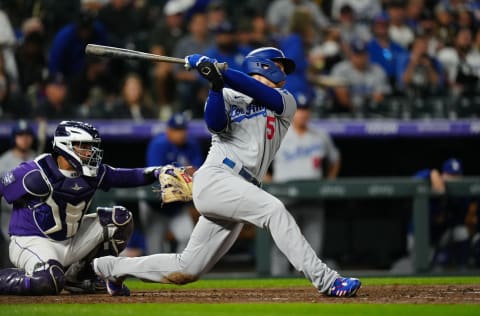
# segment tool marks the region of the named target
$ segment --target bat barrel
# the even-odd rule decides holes
[[[88,55],[101,56],[99,57],[122,58],[141,60],[145,60],[157,62],[164,62],[181,64],[185,65],[185,60],[182,58],[178,58],[174,57],[157,55],[134,50],[127,49],[116,47],[92,44],[87,44],[84,52]],[[226,63],[218,63],[217,65],[220,70],[224,70],[228,67]]]

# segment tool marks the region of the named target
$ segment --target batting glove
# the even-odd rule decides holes
[[[188,70],[192,69],[196,69],[199,65],[200,63],[205,62],[209,62],[213,64],[217,64],[217,60],[203,55],[197,54],[193,54],[185,57],[185,68]]]

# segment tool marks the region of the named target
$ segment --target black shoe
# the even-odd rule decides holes
[[[104,294],[108,293],[107,288],[105,281],[97,277],[91,279],[87,279],[80,281],[66,280],[64,288],[67,291],[73,294]]]

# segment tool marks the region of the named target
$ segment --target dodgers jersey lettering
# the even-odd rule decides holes
[[[241,164],[251,172],[257,179],[261,181],[266,173],[268,168],[274,157],[290,125],[290,123],[296,110],[296,103],[294,97],[285,89],[275,89],[283,96],[284,111],[280,115],[260,104],[256,104],[252,98],[246,95],[231,89],[226,88],[222,90],[229,121],[226,132],[214,133],[212,137],[212,144],[204,165],[220,165],[225,157],[227,157],[236,162]]]

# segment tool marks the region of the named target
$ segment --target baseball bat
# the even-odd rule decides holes
[[[102,57],[119,58],[123,58],[139,60],[146,60],[156,62],[162,62],[182,64],[185,65],[185,61],[183,58],[179,58],[159,55],[147,53],[135,50],[126,49],[117,47],[108,46],[92,44],[87,44],[85,51],[87,55],[93,55]],[[227,63],[217,63],[217,67],[221,70],[225,70],[227,67]]]

